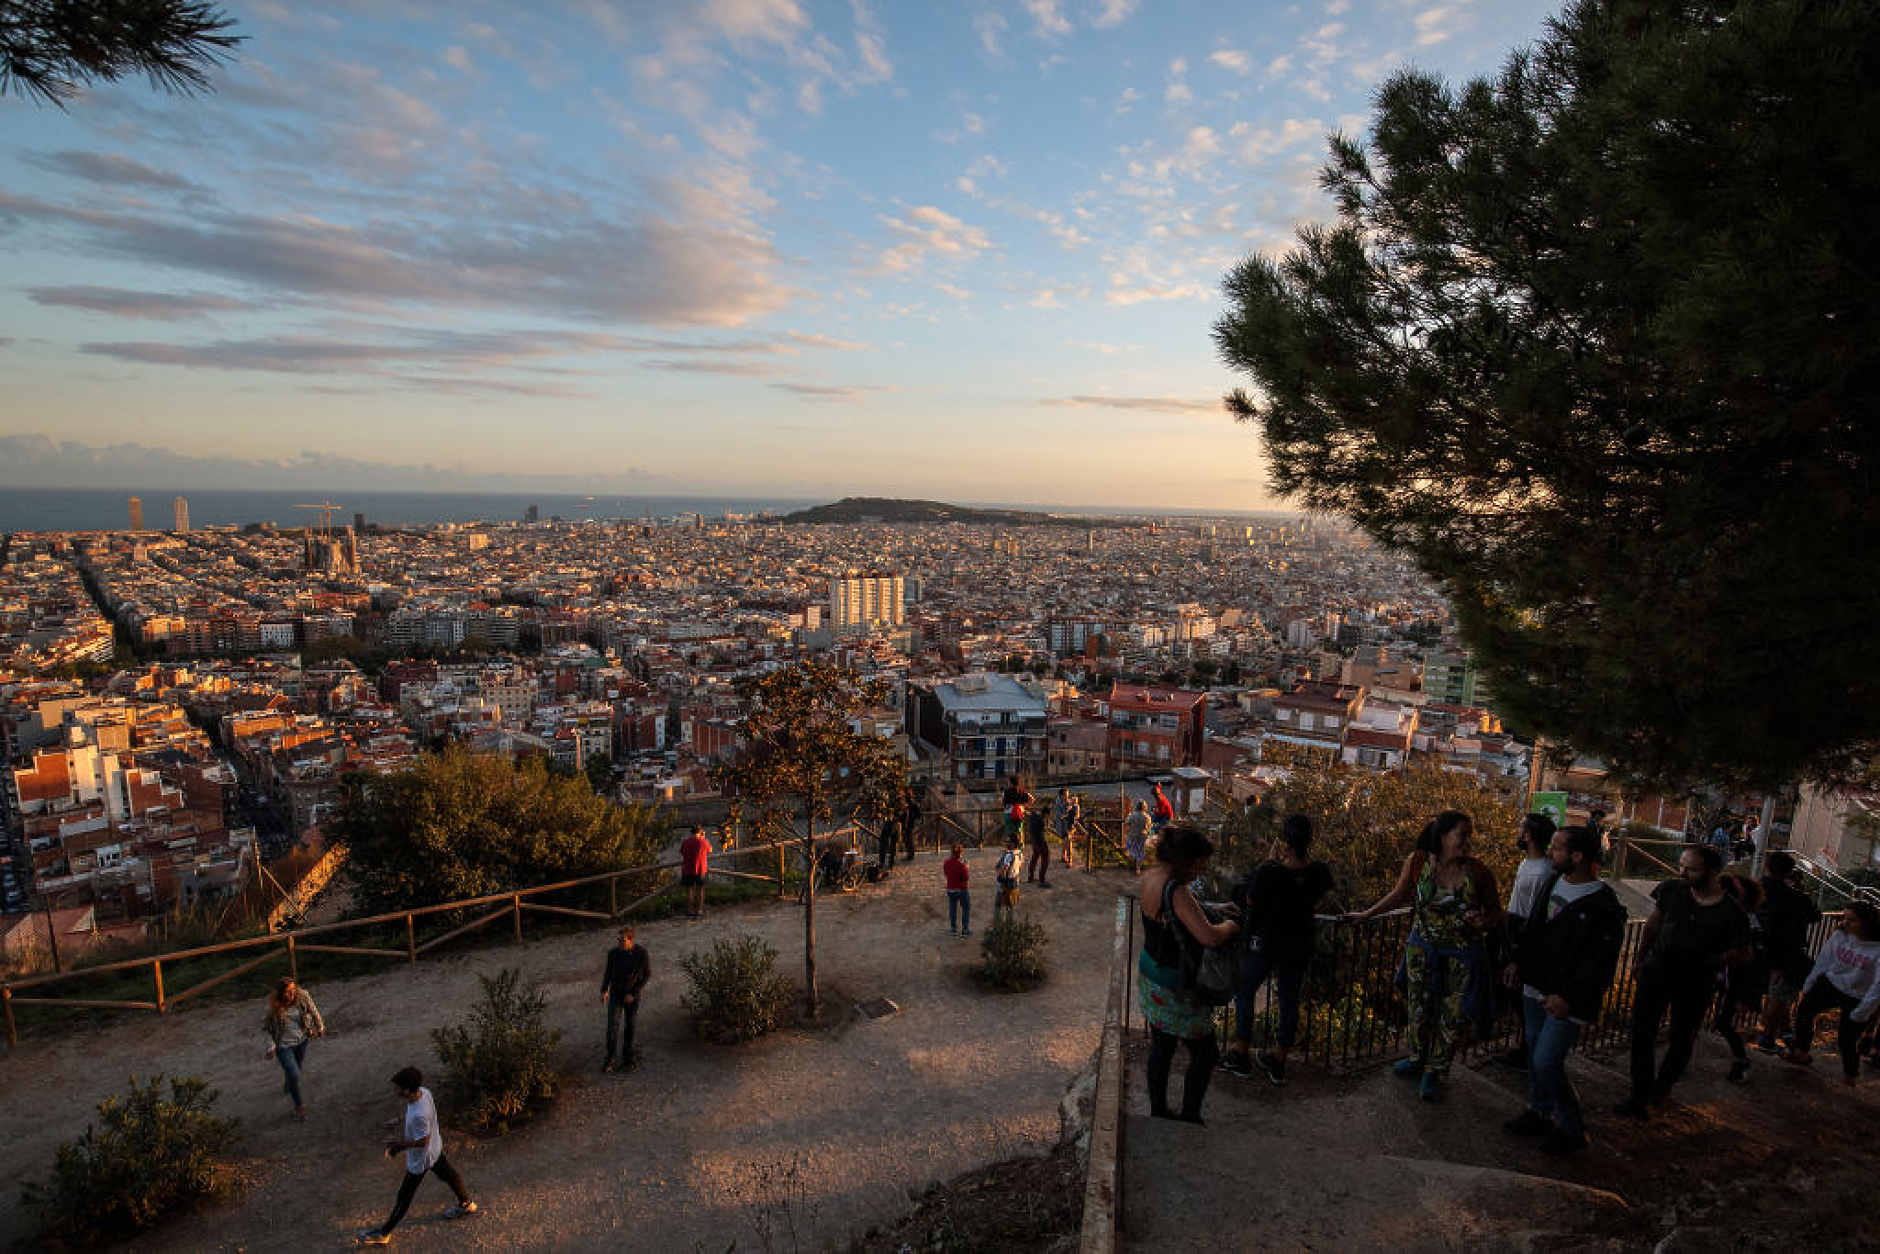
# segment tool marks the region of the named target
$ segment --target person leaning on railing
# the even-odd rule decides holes
[[[1406,943],[1402,972],[1413,1053],[1393,1066],[1395,1075],[1419,1081],[1419,1094],[1426,1101],[1439,1101],[1444,1078],[1469,1023],[1485,1031],[1492,1016],[1492,979],[1483,945],[1490,929],[1499,926],[1503,913],[1493,871],[1473,856],[1473,819],[1459,811],[1443,811],[1422,830],[1392,889],[1368,909],[1344,916],[1347,921],[1360,922],[1409,904],[1413,910],[1413,924]]]

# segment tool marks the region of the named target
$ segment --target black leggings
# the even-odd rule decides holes
[[[399,1190],[395,1204],[390,1216],[379,1230],[389,1234],[405,1215],[420,1183],[426,1172],[407,1172]],[[460,1205],[467,1205],[470,1199],[460,1175],[443,1155],[428,1169],[453,1190]]]
[[[1181,1038],[1152,1027],[1150,1049],[1147,1061],[1148,1091],[1151,1115],[1162,1117],[1169,1116],[1167,1093],[1177,1043],[1186,1043],[1189,1060],[1184,1082],[1181,1118],[1198,1122],[1203,1101],[1219,1056],[1219,1047],[1213,1033],[1193,1038]]]
[[[1848,1016],[1859,1004],[1859,999],[1844,993],[1824,976],[1818,978],[1800,1000],[1795,1012],[1794,1046],[1801,1052],[1808,1052],[1812,1042],[1814,1021],[1818,1015],[1830,1010],[1840,1010],[1837,1045],[1845,1077],[1852,1078],[1857,1075],[1859,1059],[1857,1049],[1864,1025],[1857,1025]]]

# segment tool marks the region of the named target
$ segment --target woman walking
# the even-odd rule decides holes
[[[1183,946],[1193,943],[1209,949],[1228,943],[1239,930],[1236,921],[1213,922],[1188,888],[1200,875],[1213,852],[1213,845],[1203,833],[1187,825],[1172,825],[1163,831],[1157,847],[1158,864],[1143,875],[1138,896],[1144,939],[1139,958],[1139,1005],[1151,1029],[1152,1042],[1147,1062],[1148,1092],[1151,1116],[1202,1124],[1201,1108],[1219,1053],[1214,1034],[1215,1009],[1182,987]],[[1168,1104],[1168,1085],[1177,1043],[1186,1044],[1189,1059],[1179,1116],[1171,1114]]]
[[[1147,838],[1152,824],[1146,802],[1140,799],[1135,801],[1133,810],[1128,814],[1123,824],[1125,850],[1132,863],[1134,874],[1142,875]]]
[[[1499,925],[1503,914],[1493,872],[1472,855],[1473,820],[1460,811],[1443,811],[1423,829],[1392,890],[1368,909],[1346,917],[1352,921],[1363,921],[1407,904],[1413,907],[1413,924],[1406,943],[1403,968],[1409,1029],[1414,1053],[1394,1065],[1397,1076],[1420,1080],[1419,1096],[1428,1101],[1440,1100],[1443,1082],[1468,1022],[1484,1023],[1492,990],[1482,945],[1489,929]]]
[[[308,1042],[324,1034],[324,1023],[309,993],[300,988],[293,977],[282,976],[269,994],[264,1028],[271,1041],[265,1056],[278,1062],[284,1074],[284,1092],[293,1100],[295,1117],[304,1120],[307,1114],[301,1088],[301,1079]]]
[[[1811,1047],[1815,1017],[1829,1010],[1839,1010],[1838,1045],[1846,1085],[1856,1085],[1859,1067],[1858,1042],[1865,1028],[1874,1024],[1876,1011],[1880,1009],[1880,909],[1867,901],[1850,902],[1839,929],[1828,938],[1804,985],[1802,996],[1796,1009],[1793,1043],[1783,1059],[1798,1066],[1812,1066]]]

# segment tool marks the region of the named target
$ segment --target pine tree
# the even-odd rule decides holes
[[[1219,351],[1258,385],[1227,398],[1231,411],[1259,425],[1275,488],[1312,508],[1348,515],[1377,539],[1410,553],[1451,595],[1460,625],[1510,725],[1571,743],[1638,781],[1771,783],[1835,773],[1880,733],[1880,672],[1860,663],[1880,624],[1880,512],[1872,508],[1880,455],[1875,284],[1880,238],[1871,227],[1880,177],[1879,81],[1870,54],[1880,43],[1880,5],[1819,0],[1582,0],[1493,78],[1453,88],[1426,73],[1400,72],[1381,86],[1368,138],[1334,137],[1322,182],[1338,207],[1334,225],[1306,227],[1285,257],[1248,259],[1227,278],[1230,311],[1214,328]]]

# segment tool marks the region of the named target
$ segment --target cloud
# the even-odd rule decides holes
[[[1088,407],[1182,414],[1221,414],[1225,412],[1219,398],[1203,399],[1156,397],[1128,397],[1101,395],[1074,395],[1069,397],[1049,399],[1042,402],[1047,405],[1065,407]]]
[[[1247,123],[1236,123],[1228,132],[1234,158],[1246,166],[1256,166],[1275,156],[1296,151],[1313,151],[1329,130],[1319,119],[1294,119],[1283,120],[1277,127],[1267,126],[1256,128]]]
[[[1116,26],[1128,18],[1137,7],[1139,0],[1100,0],[1098,12],[1093,21],[1094,25],[1100,28],[1106,28]]]
[[[988,56],[997,59],[1003,57],[1002,36],[1008,28],[1007,19],[996,13],[989,12],[978,15],[973,22],[973,29]]]
[[[1145,302],[1196,299],[1205,300],[1210,299],[1208,290],[1197,283],[1130,285],[1124,275],[1112,276],[1112,286],[1105,296],[1105,303],[1114,306],[1127,306]]]
[[[1030,308],[1047,309],[1060,309],[1064,307],[1054,289],[1042,289],[1027,303]]]
[[[1251,72],[1252,62],[1246,53],[1235,49],[1220,49],[1208,55],[1206,60],[1210,63],[1238,74],[1245,75]]]
[[[735,41],[752,40],[776,43],[787,41],[808,24],[808,19],[795,0],[706,0],[701,10],[706,21],[725,37]]]
[[[770,383],[771,387],[795,395],[804,400],[830,402],[850,402],[862,400],[877,395],[899,391],[895,388],[873,385],[825,385],[781,381]]]
[[[1072,28],[1070,22],[1063,16],[1059,0],[1024,0],[1024,7],[1035,23],[1039,36],[1053,38],[1070,33]]]
[[[68,150],[56,152],[35,154],[28,158],[40,168],[93,182],[108,187],[138,185],[177,190],[194,190],[196,185],[181,176],[166,170],[161,170],[121,155]]]
[[[1446,40],[1467,24],[1469,16],[1463,4],[1440,4],[1416,13],[1413,18],[1417,45],[1426,46]]]
[[[251,301],[205,293],[162,293],[93,286],[33,287],[26,292],[37,304],[75,308],[126,318],[177,320],[195,318],[210,313],[254,308]]]
[[[1194,100],[1193,92],[1186,84],[1179,82],[1174,82],[1169,84],[1164,93],[1164,101],[1172,104],[1181,103],[1188,103]]]
[[[983,229],[968,224],[935,206],[917,206],[907,211],[904,220],[883,215],[881,221],[903,238],[903,242],[882,250],[877,263],[885,272],[904,272],[918,268],[928,256],[937,254],[952,260],[970,260],[991,245]]]
[[[593,466],[574,474],[517,474],[470,470],[460,466],[376,462],[307,449],[291,457],[258,459],[192,455],[161,447],[130,443],[94,446],[32,432],[0,436],[0,480],[12,486],[109,488],[187,488],[235,483],[257,490],[293,488],[334,489],[338,484],[355,491],[459,490],[588,492],[601,487],[645,491],[672,483],[666,476],[636,467]]]

